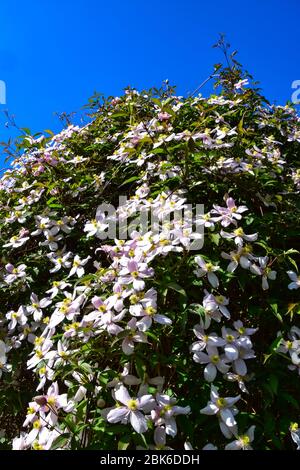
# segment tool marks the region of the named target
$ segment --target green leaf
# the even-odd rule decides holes
[[[214,244],[218,246],[220,241],[220,235],[215,233],[211,233],[209,234],[210,238]]]
[[[56,449],[61,448],[67,443],[71,436],[70,433],[63,433],[56,438],[52,444],[51,449],[51,450],[55,450]]]
[[[178,284],[175,282],[171,282],[166,285],[166,288],[171,289],[179,293],[185,297],[187,297],[186,291]]]
[[[131,436],[122,436],[118,443],[118,450],[126,450],[128,447],[131,441]]]
[[[140,179],[140,176],[133,176],[123,182],[119,187],[122,187],[129,183],[136,181]]]

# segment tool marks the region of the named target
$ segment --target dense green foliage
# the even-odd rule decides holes
[[[238,63],[218,70],[218,94],[208,97],[177,97],[169,85],[145,92],[127,89],[123,97],[103,99],[95,96],[89,103],[90,123],[82,128],[70,125],[58,135],[30,137],[26,130],[8,153],[14,153],[13,167],[4,174],[0,183],[0,302],[0,357],[2,373],[0,384],[0,428],[4,429],[0,442],[4,447],[31,448],[114,449],[203,447],[209,442],[222,449],[234,440],[237,448],[272,449],[293,449],[300,439],[295,422],[299,420],[300,374],[300,313],[298,265],[299,259],[300,120],[292,106],[270,106],[255,87],[248,87]],[[191,230],[170,218],[169,237],[151,232],[152,227],[140,236],[135,232],[127,240],[103,239],[107,223],[115,219],[95,210],[101,204],[106,203],[118,208],[120,195],[128,196],[127,202],[115,213],[133,221],[141,208],[152,210],[161,221],[185,204],[204,204],[205,217],[195,215],[193,227],[204,227],[204,245],[196,251],[190,248]],[[234,406],[216,396],[211,415],[206,407],[211,389],[214,396],[217,389],[222,397],[241,397]],[[128,401],[123,382],[132,397],[145,397]],[[121,408],[123,421],[117,416]]]

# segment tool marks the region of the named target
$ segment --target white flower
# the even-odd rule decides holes
[[[291,271],[287,271],[287,273],[289,277],[292,282],[288,285],[288,289],[292,290],[294,289],[298,289],[300,286],[300,276],[298,276],[295,272]]]
[[[207,364],[204,370],[204,377],[206,381],[211,382],[215,379],[217,374],[217,370],[224,374],[228,372],[229,366],[225,363],[229,360],[224,356],[220,356],[217,348],[213,346],[207,345],[207,355],[201,351],[196,351],[193,356],[193,360],[198,363],[203,364]]]
[[[25,244],[28,239],[29,241],[29,237],[24,236],[23,232],[18,235],[20,236],[14,236],[10,238],[9,242],[3,245],[3,247],[7,247],[18,248]]]
[[[247,430],[245,434],[237,436],[237,439],[230,443],[225,446],[225,450],[253,450],[250,444],[254,440],[254,436],[255,426],[253,425]]]
[[[243,246],[243,240],[245,240],[251,242],[257,240],[259,234],[255,233],[250,235],[245,234],[242,227],[240,227],[236,229],[231,233],[226,232],[222,230],[220,232],[220,236],[221,234],[222,238],[229,239],[234,239],[235,244],[239,246]]]
[[[70,277],[75,274],[79,277],[78,278],[82,277],[83,276],[85,271],[84,270],[83,265],[84,267],[91,257],[89,256],[86,258],[82,260],[80,258],[78,255],[75,255],[73,262],[73,264],[69,274],[68,277]]]
[[[211,399],[208,403],[206,407],[200,410],[200,414],[211,415],[217,415],[224,423],[227,427],[231,428],[237,424],[234,418],[233,410],[232,409],[234,404],[240,399],[240,395],[234,397],[230,397],[224,398],[219,396],[217,388],[211,385],[211,393],[210,395]]]
[[[69,252],[65,254],[60,254],[58,255],[54,253],[51,253],[47,255],[47,256],[53,264],[54,262],[54,267],[50,270],[49,271],[50,273],[54,273],[58,271],[63,267],[66,268],[70,268],[71,264],[73,264],[69,260],[73,253]]]
[[[219,285],[219,281],[217,277],[213,272],[219,270],[219,266],[214,265],[210,262],[206,263],[201,256],[196,256],[195,258],[195,262],[197,263],[200,268],[200,269],[193,270],[197,277],[202,277],[206,275],[207,275],[208,281],[209,281],[213,288],[217,288]]]
[[[48,298],[43,298],[40,302],[36,294],[32,293],[30,299],[32,303],[31,304],[27,309],[28,313],[32,313],[35,321],[40,321],[42,317],[43,314],[42,309],[47,307],[48,306],[52,303],[52,300]]]
[[[292,441],[297,445],[297,449],[295,450],[300,450],[300,430],[298,424],[298,423],[294,422],[296,423],[291,423],[289,430],[290,430]]]
[[[250,267],[250,271],[255,274],[261,276],[262,276],[262,289],[265,290],[269,289],[268,279],[273,280],[275,280],[277,275],[276,271],[271,270],[271,268],[267,266],[269,258],[267,256],[265,257],[258,257],[259,265],[253,264]]]
[[[89,222],[85,224],[84,231],[85,232],[87,232],[87,237],[95,236],[99,238],[102,236],[108,226],[106,222],[105,214],[103,213],[99,213],[97,212],[96,218]]]
[[[47,229],[43,232],[46,238],[45,242],[40,242],[41,247],[42,246],[48,246],[52,252],[58,250],[58,246],[57,242],[61,240],[64,237],[60,234],[58,234],[60,228],[56,227],[52,227],[51,229]]]
[[[6,356],[7,348],[5,344],[1,339],[0,342],[0,379],[2,375],[2,372],[9,372],[12,370],[12,366],[7,364],[7,358]]]
[[[4,281],[8,284],[12,284],[15,280],[20,279],[26,277],[26,265],[22,264],[16,267],[10,263],[5,266],[6,270],[9,274],[4,277]]]
[[[131,398],[126,388],[122,385],[116,389],[114,394],[115,400],[121,404],[117,408],[111,409],[107,415],[107,420],[112,423],[123,422],[127,422],[129,420],[134,430],[138,433],[142,433],[146,432],[148,428],[146,419],[142,411],[149,412],[153,409],[155,405],[155,401],[152,395],[145,395],[141,397],[134,399]]]
[[[8,330],[13,330],[17,325],[17,324],[21,325],[25,325],[27,321],[26,310],[25,306],[20,306],[18,310],[16,311],[10,311],[6,314],[6,318],[11,321],[8,325]]]

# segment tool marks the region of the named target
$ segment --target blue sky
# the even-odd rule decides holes
[[[140,89],[158,85],[167,78],[178,87],[178,93],[184,95],[193,90],[210,74],[213,64],[222,61],[222,54],[211,46],[217,41],[219,32],[224,32],[233,48],[239,51],[238,58],[260,83],[267,98],[283,105],[292,95],[291,83],[295,80],[300,80],[300,63],[299,32],[300,0],[253,0],[249,2],[216,0],[212,1],[194,0],[152,0],[145,2],[138,0],[27,0],[1,0],[0,55],[0,79],[6,82],[6,105],[0,105],[0,140],[7,140],[14,131],[5,127],[4,109],[8,109],[20,127],[28,127],[34,132],[50,129],[57,131],[62,127],[54,112],[69,112],[78,110],[96,90],[107,95],[118,95],[129,84]],[[202,91],[204,95],[211,91],[208,84]],[[0,155],[0,168],[4,164]]]

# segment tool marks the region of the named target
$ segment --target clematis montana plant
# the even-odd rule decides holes
[[[271,105],[232,56],[230,66],[218,67],[216,82],[218,95],[180,97],[167,82],[161,89],[143,91],[127,88],[122,96],[105,98],[95,95],[89,102],[86,124],[81,127],[68,123],[62,132],[31,136],[27,130],[13,143],[2,148],[12,162],[0,178],[0,448],[20,450],[83,449],[202,449],[206,450],[299,449],[300,350],[299,201],[300,117],[291,105]]]

